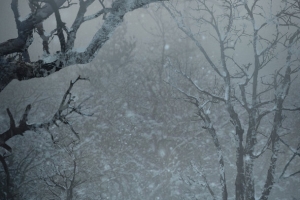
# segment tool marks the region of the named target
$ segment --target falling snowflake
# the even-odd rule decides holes
[[[160,149],[159,152],[160,157],[162,157],[163,158],[166,154],[164,149]]]
[[[250,161],[250,156],[248,155],[247,154],[244,158],[245,161]]]

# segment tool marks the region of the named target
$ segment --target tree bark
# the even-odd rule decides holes
[[[87,4],[94,1],[85,1],[81,3],[80,9],[71,30],[66,35],[70,35],[64,43],[62,38],[60,39],[63,43],[62,50],[68,50],[65,52],[63,51],[53,55],[53,61],[49,62],[42,60],[28,63],[23,61],[13,62],[7,62],[7,60],[3,59],[3,56],[13,53],[26,51],[31,42],[31,36],[32,32],[35,27],[55,12],[49,4],[47,4],[33,13],[25,20],[19,22],[18,31],[19,34],[17,38],[9,40],[0,44],[0,70],[4,71],[5,75],[1,75],[0,80],[0,93],[10,81],[16,78],[23,80],[39,77],[45,77],[60,70],[65,67],[77,64],[86,64],[92,61],[95,56],[117,27],[123,22],[123,18],[125,14],[153,2],[158,2],[164,0],[116,0],[109,9],[105,8],[99,14],[109,13],[107,17],[106,17],[102,26],[95,34],[87,48],[82,52],[74,51],[73,47],[76,36],[76,32],[82,23],[88,20],[88,17],[85,18],[84,13],[85,13]],[[65,0],[55,0],[56,7],[59,8],[67,1]]]

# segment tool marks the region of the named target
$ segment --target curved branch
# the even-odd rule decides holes
[[[112,7],[103,9],[103,14],[109,12],[108,17],[106,17],[102,26],[96,33],[87,48],[83,51],[76,51],[72,50],[76,36],[76,31],[84,20],[84,14],[87,7],[92,1],[81,1],[80,9],[76,19],[68,33],[68,36],[66,46],[67,46],[66,51],[55,54],[51,56],[51,60],[47,59],[28,63],[13,63],[2,56],[13,53],[25,51],[32,41],[32,31],[35,27],[38,24],[50,16],[54,11],[48,3],[34,13],[33,13],[25,20],[20,23],[20,31],[22,34],[17,38],[9,40],[0,44],[0,70],[7,74],[4,76],[0,73],[0,93],[10,81],[16,78],[20,80],[25,80],[37,77],[45,77],[58,71],[65,67],[77,64],[85,64],[91,62],[99,50],[110,37],[116,28],[122,23],[124,15],[129,12],[154,2],[159,2],[165,0],[118,0],[113,2]],[[67,0],[54,0],[58,8],[62,6]]]
[[[87,79],[79,77],[73,82],[71,81],[68,89],[64,95],[60,105],[57,111],[49,121],[41,124],[27,124],[28,119],[28,115],[31,109],[31,105],[28,105],[25,110],[21,119],[18,126],[17,127],[14,119],[9,109],[7,107],[7,111],[10,121],[10,128],[0,135],[0,146],[8,151],[12,152],[12,148],[8,145],[6,143],[7,141],[17,135],[19,135],[23,136],[24,133],[29,130],[35,131],[40,128],[44,128],[47,129],[51,126],[56,124],[56,121],[60,121],[65,124],[69,125],[69,126],[74,134],[78,137],[78,133],[75,132],[72,126],[68,121],[67,116],[75,112],[73,110],[77,110],[76,114],[90,116],[92,115],[87,115],[81,112],[80,112],[82,104],[79,104],[79,106],[71,106],[70,104],[74,102],[74,101],[71,97],[71,90],[76,82],[80,80],[85,80]],[[69,97],[71,98],[66,98]]]
[[[45,2],[48,2],[51,6],[54,11],[55,16],[56,20],[57,28],[57,35],[59,39],[61,47],[61,52],[65,52],[66,50],[66,43],[65,38],[63,32],[63,30],[64,28],[66,32],[65,23],[62,22],[61,17],[59,12],[59,8],[54,0],[48,0]],[[67,33],[68,35],[68,32]]]
[[[31,13],[31,15],[26,19],[22,21],[20,21],[18,32],[20,33],[17,38],[8,40],[8,41],[1,43],[0,44],[0,56],[18,52],[22,52],[31,44],[28,44],[28,38],[35,26],[49,17],[54,12],[52,8],[49,4],[45,4],[41,9],[38,9],[35,13]],[[67,0],[55,0],[56,5],[59,7],[64,4]]]

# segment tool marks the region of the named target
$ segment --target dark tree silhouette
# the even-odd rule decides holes
[[[26,80],[38,77],[45,77],[58,71],[66,67],[78,64],[83,64],[90,63],[114,31],[123,21],[125,14],[154,2],[158,2],[163,0],[114,0],[109,7],[110,1],[99,0],[99,3],[102,8],[97,12],[87,16],[87,9],[93,3],[98,3],[93,0],[80,0],[76,1],[68,0],[29,0],[29,6],[31,10],[31,14],[25,19],[21,19],[18,6],[18,0],[11,0],[11,8],[14,16],[18,34],[17,38],[10,39],[4,42],[0,43],[0,93],[13,79]],[[0,146],[11,153],[12,149],[6,142],[10,139],[17,135],[23,135],[27,130],[35,131],[40,128],[46,129],[60,122],[69,126],[72,132],[78,137],[77,133],[73,128],[67,117],[70,113],[76,113],[80,115],[86,115],[81,112],[81,105],[74,106],[71,94],[71,89],[76,82],[84,78],[78,77],[75,81],[71,83],[62,100],[59,108],[50,121],[40,124],[28,124],[27,121],[31,109],[31,105],[27,106],[18,125],[8,107],[7,112],[10,121],[10,125],[9,129],[0,134]],[[96,18],[100,18],[102,15],[102,25],[96,32],[88,45],[84,51],[78,51],[74,49],[77,33],[83,23]],[[44,54],[43,58],[36,61],[31,60],[28,50],[34,39],[33,34],[34,30],[38,33],[42,40]],[[79,4],[79,8],[75,19],[70,27],[67,27],[65,22],[63,22],[60,13],[61,9],[68,9],[74,4]],[[46,33],[43,26],[43,22],[54,13],[56,21],[56,28],[49,33]],[[61,50],[53,54],[50,53],[49,44],[54,34],[58,37]],[[9,192],[9,172],[8,167],[5,161],[6,155],[0,155],[0,162],[2,163],[6,176],[6,186]]]

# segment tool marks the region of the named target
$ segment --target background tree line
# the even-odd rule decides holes
[[[63,67],[81,62],[81,51],[73,53],[72,39],[65,43],[72,51],[64,50],[63,38],[59,31],[68,39],[73,33],[65,27],[58,27],[60,21],[57,12],[55,12],[57,26],[53,33],[59,40],[60,52],[46,54],[45,32],[38,32],[40,25],[34,27],[41,38],[45,57],[38,62],[26,60],[27,52],[2,54],[1,66],[6,74],[1,94],[2,140],[7,129],[11,131],[25,120],[26,126],[30,128],[23,136],[19,134],[1,144],[2,150],[1,195],[5,199],[195,199],[297,199],[297,185],[299,181],[299,139],[297,130],[299,118],[299,106],[296,77],[299,67],[299,29],[298,25],[299,5],[297,1],[266,2],[258,1],[208,1],[197,0],[182,2],[171,1],[161,4],[151,4],[148,8],[135,13],[139,20],[140,34],[135,34],[129,21],[125,20],[105,44],[101,44],[99,54],[91,61],[91,55],[82,57],[91,64]],[[80,21],[95,18],[102,14],[104,23],[99,25],[99,30],[106,31],[106,23],[114,23],[109,16],[123,13],[135,8],[116,0],[110,7],[110,2],[101,1],[96,2],[104,8],[93,15],[86,16],[80,15],[91,1],[79,1],[79,11],[76,19]],[[43,7],[51,5],[51,1],[43,3],[37,1],[30,4],[36,16]],[[12,78],[29,79],[21,82],[14,81],[7,85]],[[37,76],[49,76],[46,78],[32,79]],[[72,0],[63,6],[71,6]],[[6,145],[13,148],[12,154]],[[140,1],[146,5],[149,1]],[[9,81],[7,74],[11,74]]]

